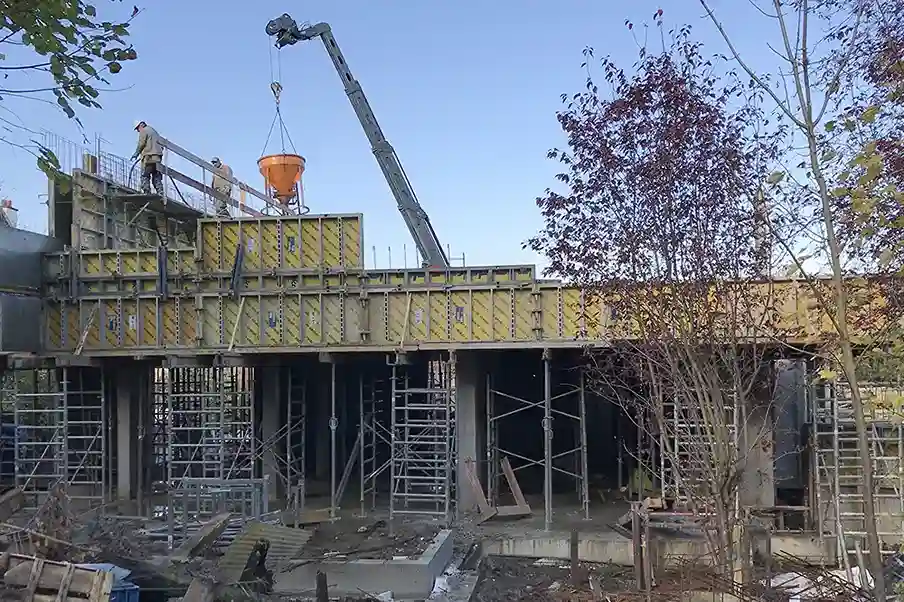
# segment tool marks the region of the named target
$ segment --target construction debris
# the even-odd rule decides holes
[[[112,573],[79,566],[66,562],[58,562],[22,555],[5,553],[0,558],[0,568],[3,572],[2,579],[7,588],[2,597],[16,599],[26,602],[106,602],[109,598],[112,589],[114,578]]]
[[[222,584],[233,584],[247,581],[244,575],[261,570],[264,563],[270,573],[279,568],[289,560],[296,557],[311,538],[313,531],[268,524],[255,521],[248,524],[229,546],[217,565],[217,574]],[[260,579],[264,575],[254,575],[254,579]]]

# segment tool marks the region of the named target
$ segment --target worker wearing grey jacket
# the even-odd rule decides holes
[[[137,159],[140,155],[142,164],[141,179],[141,191],[145,194],[150,194],[152,181],[154,190],[159,196],[164,196],[162,166],[163,150],[159,140],[159,136],[155,129],[149,126],[143,121],[138,121],[135,126],[135,130],[139,133],[137,147],[131,159]]]
[[[215,170],[211,184],[213,190],[223,197],[231,198],[232,190],[233,186],[232,182],[233,172],[229,166],[222,162],[219,157],[212,157],[211,163]],[[216,215],[219,217],[230,218],[229,205],[221,199],[217,199],[217,208]]]

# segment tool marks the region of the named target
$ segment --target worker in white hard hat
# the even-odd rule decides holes
[[[145,194],[151,194],[151,183],[157,195],[164,196],[162,167],[163,151],[158,134],[155,129],[147,125],[145,121],[140,120],[136,122],[134,129],[139,133],[137,146],[132,158],[134,160],[140,157],[142,165],[141,178],[141,191]]]
[[[219,157],[212,157],[211,162],[215,171],[212,179],[211,186],[219,198],[217,198],[217,217],[230,217],[229,206],[227,199],[231,199],[233,171],[229,166],[222,162]]]

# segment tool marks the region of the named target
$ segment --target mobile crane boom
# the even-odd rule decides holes
[[[275,37],[278,48],[319,37],[343,83],[347,95],[371,145],[374,154],[396,200],[399,209],[426,267],[449,267],[449,262],[426,213],[418,201],[414,191],[391,144],[387,141],[365,96],[359,83],[353,76],[327,23],[321,23],[300,28],[287,13],[269,22],[266,28],[268,36]]]

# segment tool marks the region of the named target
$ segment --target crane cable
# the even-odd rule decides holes
[[[277,69],[275,75],[273,64],[273,46],[268,42],[270,65],[270,75],[271,81],[270,88],[275,100],[275,114],[268,132],[261,155],[265,155],[276,124],[279,123],[279,133],[282,153],[286,154],[286,141],[287,139],[294,153],[298,154],[294,144],[282,117],[280,101],[283,88],[279,80],[281,79],[281,52],[277,49]]]
[[[279,134],[282,154],[286,154],[286,140],[288,140],[294,154],[298,153],[282,117],[280,101],[283,88],[280,82],[281,78],[281,51],[277,48],[276,73],[274,73],[273,46],[268,40],[269,63],[271,84],[270,88],[275,100],[275,114],[267,135],[261,155],[266,155],[268,146],[275,126],[279,122]],[[297,186],[298,195],[290,205],[297,205],[299,214],[304,215],[311,211],[304,203],[304,183],[300,182]]]

